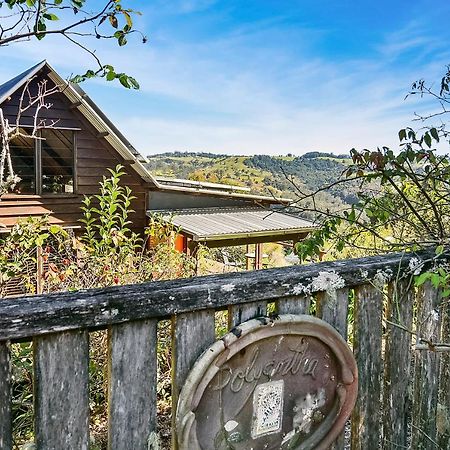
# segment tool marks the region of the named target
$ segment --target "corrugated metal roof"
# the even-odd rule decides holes
[[[234,208],[211,208],[180,210],[161,213],[161,211],[148,211],[148,215],[159,214],[167,222],[172,224],[183,232],[192,236],[194,241],[207,241],[231,238],[279,235],[302,233],[313,230],[317,227],[311,222],[295,216],[271,210],[266,210],[262,208],[248,208],[236,207]]]

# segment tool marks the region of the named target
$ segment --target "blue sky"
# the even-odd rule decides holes
[[[141,91],[133,92],[100,80],[85,83],[83,87],[140,151],[145,155],[165,151],[205,151],[240,154],[300,154],[310,151],[348,152],[350,148],[372,148],[380,145],[397,146],[397,130],[411,124],[414,112],[429,111],[434,107],[424,100],[404,98],[413,80],[423,78],[437,82],[450,58],[449,2],[441,0],[391,1],[221,0],[165,0],[141,1],[127,2],[143,13],[136,23],[149,37],[148,45],[132,42],[124,48],[95,40],[92,44],[105,61],[136,77],[141,85]],[[94,65],[86,55],[57,38],[47,38],[40,42],[28,42],[1,49],[0,79],[4,80],[45,58],[65,77]]]

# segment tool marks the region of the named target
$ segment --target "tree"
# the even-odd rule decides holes
[[[112,39],[120,46],[126,45],[131,34],[138,34],[144,43],[148,40],[142,33],[134,28],[133,19],[139,12],[125,6],[121,0],[103,0],[99,2],[80,0],[6,0],[0,2],[0,47],[33,39],[41,40],[51,35],[60,36],[89,54],[97,66],[83,74],[74,76],[72,81],[78,82],[93,77],[105,77],[108,81],[117,80],[126,88],[138,89],[139,85],[135,79],[122,72],[117,72],[112,65],[103,63],[96,53],[89,41],[93,38],[104,40]],[[88,3],[93,9],[88,10]]]
[[[47,79],[42,80],[34,83],[36,76],[29,79],[25,84],[22,91],[19,103],[17,114],[14,123],[10,123],[8,119],[4,116],[2,108],[0,108],[0,196],[14,189],[20,179],[15,173],[12,163],[10,151],[10,144],[13,139],[21,136],[27,139],[42,139],[38,134],[40,129],[47,128],[52,128],[58,122],[55,120],[48,121],[40,117],[40,111],[44,109],[48,109],[52,107],[52,103],[48,102],[48,97],[60,91],[60,86],[56,85],[50,86]],[[33,123],[27,134],[24,134],[21,127],[21,119],[24,113],[31,110],[33,113]]]
[[[341,211],[332,212],[314,209],[321,219],[321,227],[306,240],[298,244],[297,251],[301,258],[311,257],[327,246],[335,256],[341,256],[343,250],[358,251],[359,255],[396,251],[416,251],[434,246],[437,257],[450,245],[450,156],[437,150],[437,144],[448,146],[449,135],[444,118],[450,111],[450,70],[448,67],[440,82],[440,90],[436,92],[422,80],[413,83],[410,95],[430,96],[437,101],[438,109],[427,115],[415,115],[421,126],[420,130],[405,128],[399,131],[399,152],[386,147],[381,147],[373,151],[351,149],[352,162],[336,182],[320,188],[311,194],[298,196],[297,205],[338,184],[345,186],[351,183],[358,183],[358,202]],[[421,275],[419,284],[430,278],[435,286],[443,286],[446,296],[450,295],[450,272],[445,268],[436,268]],[[442,121],[437,125],[433,123],[436,118]]]

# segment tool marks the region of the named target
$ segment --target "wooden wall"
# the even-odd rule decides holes
[[[48,110],[44,110],[40,116],[48,119],[47,125],[53,119],[58,120],[54,128],[69,128],[80,129],[76,131],[77,151],[76,169],[77,181],[76,194],[50,194],[42,195],[8,194],[1,197],[0,206],[0,223],[8,227],[14,225],[19,218],[49,214],[50,222],[67,226],[80,225],[78,221],[81,216],[80,206],[84,195],[90,195],[98,193],[99,183],[104,175],[109,176],[108,168],[113,168],[118,164],[124,165],[127,175],[122,177],[123,184],[129,186],[136,198],[133,202],[132,207],[135,211],[131,218],[135,230],[141,232],[146,224],[146,191],[145,182],[134,170],[113,148],[104,138],[99,136],[97,131],[76,108],[72,108],[69,101],[64,94],[59,93],[52,96],[47,101],[53,104]],[[5,115],[14,123],[22,92],[22,88],[1,105]],[[31,125],[34,115],[34,111],[29,111],[22,116],[21,124]],[[42,79],[44,75],[40,75],[36,80]]]

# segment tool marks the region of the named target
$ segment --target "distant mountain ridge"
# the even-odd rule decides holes
[[[271,156],[265,155],[239,156],[201,152],[169,152],[160,154],[148,156],[149,161],[148,168],[154,175],[167,176],[202,181],[240,185],[249,187],[255,193],[274,195],[296,199],[299,193],[307,194],[332,183],[338,179],[351,161],[349,155],[335,155],[331,153],[310,152],[300,156]],[[356,189],[343,189],[338,185],[327,191],[321,192],[315,200],[320,202],[321,206],[332,210],[354,202]],[[306,209],[306,215],[312,205],[305,201],[303,205]]]

